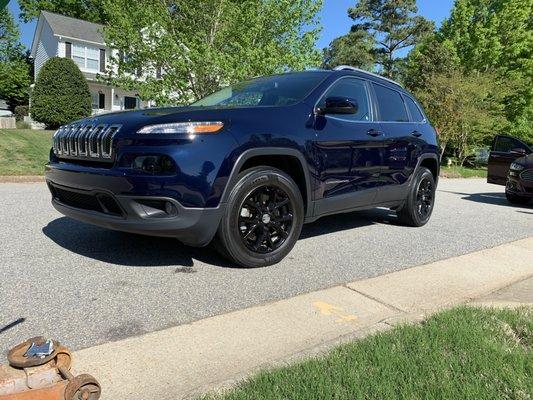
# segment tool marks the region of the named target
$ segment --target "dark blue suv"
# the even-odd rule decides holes
[[[60,128],[55,134],[49,162],[46,167],[46,180],[52,194],[54,207],[66,216],[111,229],[149,235],[175,237],[187,245],[204,246],[213,241],[220,251],[240,266],[255,267],[277,263],[287,255],[299,237],[303,224],[327,215],[377,207],[393,208],[403,224],[419,227],[427,223],[432,213],[440,165],[437,136],[416,100],[397,83],[351,67],[341,67],[331,71],[308,71],[257,78],[225,88],[187,107],[164,108],[107,114],[85,119]]]

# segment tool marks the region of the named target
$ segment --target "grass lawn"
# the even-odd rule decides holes
[[[441,176],[451,178],[474,178],[472,177],[487,178],[487,168],[480,168],[476,169],[456,166],[449,167],[441,166]]]
[[[44,164],[48,161],[53,131],[31,130],[7,129],[0,129],[0,175],[42,175],[44,171]]]
[[[308,399],[459,399],[531,399],[533,394],[533,307],[516,310],[496,310],[462,307],[435,315],[422,324],[402,326],[337,348],[325,356],[311,359],[295,365],[261,373],[228,392],[208,396],[203,399],[291,399],[295,400]]]

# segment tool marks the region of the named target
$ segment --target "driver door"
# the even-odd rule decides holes
[[[488,164],[488,176],[487,181],[494,184],[505,185],[507,180],[507,177],[511,163],[518,158],[525,156],[533,152],[529,146],[520,140],[514,137],[506,135],[497,135],[494,140],[491,151],[489,155]]]

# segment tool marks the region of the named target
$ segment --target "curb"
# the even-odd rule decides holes
[[[103,388],[102,399],[123,399],[127,398],[162,399],[193,398],[206,392],[225,388],[261,369],[285,364],[307,356],[319,354],[342,342],[386,330],[403,323],[420,321],[428,314],[482,297],[533,276],[533,237],[492,248],[420,266],[301,295],[283,300],[215,316],[187,324],[89,348],[75,352],[76,372],[86,371],[97,377]]]

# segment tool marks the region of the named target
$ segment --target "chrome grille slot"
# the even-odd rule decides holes
[[[89,137],[89,142],[88,140],[89,148],[89,153],[90,157],[96,158],[100,157],[100,145],[99,140],[101,135],[105,129],[107,125],[99,125],[94,129]]]
[[[103,158],[111,158],[112,150],[112,144],[113,138],[116,133],[119,129],[119,126],[113,125],[115,126],[110,126],[106,131],[102,133],[100,141],[101,145],[101,154]]]
[[[77,154],[77,141],[76,137],[78,132],[79,132],[80,127],[78,126],[74,126],[70,131],[70,132],[68,136],[68,147],[69,151],[68,154],[74,156],[78,155]]]
[[[524,181],[533,182],[533,169],[529,169],[531,170],[526,170],[521,173],[520,176]]]
[[[113,157],[113,141],[116,134],[121,129],[121,125],[91,125],[78,124],[64,126],[59,128],[53,137],[53,152],[60,158],[100,161],[109,162]]]
[[[77,140],[78,144],[78,155],[81,156],[87,156],[87,137],[90,133],[93,127],[92,125],[87,125],[82,128],[78,134]]]
[[[60,154],[63,155],[68,155],[68,146],[67,137],[70,131],[70,128],[66,127],[68,128],[65,128],[60,138]]]

